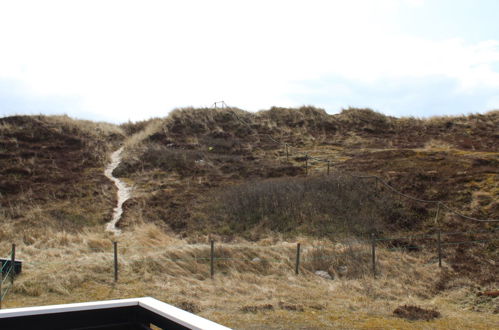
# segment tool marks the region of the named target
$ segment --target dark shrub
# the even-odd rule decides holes
[[[224,216],[237,232],[248,230],[257,226],[263,226],[274,231],[296,233],[305,233],[320,236],[332,236],[343,233],[352,233],[362,235],[375,231],[380,231],[406,223],[408,218],[401,205],[395,202],[390,194],[377,192],[374,184],[347,176],[333,175],[303,178],[284,178],[255,181],[231,187],[221,194],[217,208],[213,208],[214,216]]]

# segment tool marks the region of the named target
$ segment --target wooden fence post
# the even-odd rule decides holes
[[[114,281],[117,282],[118,280],[118,255],[117,242],[115,241],[113,242],[114,252]]]
[[[289,161],[289,157],[288,146],[289,145],[285,144],[286,157],[287,161]]]
[[[376,278],[376,243],[375,234],[373,233],[371,233],[372,243],[372,267],[373,277]]]
[[[214,274],[214,240],[211,240],[210,244],[211,244],[210,264],[210,275],[213,280]]]
[[[441,241],[441,231],[439,227],[437,234],[438,242],[438,263],[439,267],[442,267],[442,258]]]
[[[295,270],[295,274],[298,275],[299,273],[300,257],[300,248],[301,244],[299,243],[297,243],[296,257]]]
[[[439,224],[439,220],[440,202],[437,203],[437,208],[435,218],[435,224],[437,227],[437,238],[438,258],[438,263],[439,267],[442,267],[442,259],[441,240],[441,229]]]
[[[327,161],[327,174],[329,177],[330,173],[330,161]]]
[[[440,204],[440,202],[437,203],[437,208],[435,218],[435,224],[439,229],[439,220],[438,222],[439,218]]]

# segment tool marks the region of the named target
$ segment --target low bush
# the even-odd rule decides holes
[[[403,305],[394,310],[393,314],[398,317],[403,318],[410,320],[424,320],[428,321],[439,317],[442,315],[438,311],[434,310],[423,309],[423,308],[417,306],[407,305]]]
[[[374,231],[381,232],[388,228],[395,229],[401,225],[410,226],[410,210],[405,210],[402,205],[394,201],[390,194],[377,191],[374,185],[367,182],[347,176],[333,175],[302,178],[291,177],[250,182],[227,188],[218,199],[217,207],[212,208],[214,217],[224,217],[236,232],[248,231],[256,227],[264,227],[274,231],[292,233],[303,233],[321,237],[333,237],[344,234],[364,235]]]

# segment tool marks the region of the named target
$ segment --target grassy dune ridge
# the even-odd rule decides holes
[[[347,109],[335,116],[309,106],[296,109],[276,108],[252,114],[239,109],[177,109],[167,117],[119,125],[74,120],[67,117],[24,116],[0,118],[0,203],[0,253],[7,256],[10,242],[18,244],[18,256],[25,261],[24,271],[5,301],[6,306],[24,306],[150,295],[235,328],[435,328],[492,328],[498,321],[498,300],[478,293],[497,289],[497,241],[445,246],[443,269],[437,267],[435,240],[411,239],[405,237],[436,234],[435,208],[401,199],[369,182],[352,179],[348,174],[376,175],[405,193],[424,199],[440,199],[466,215],[482,218],[499,218],[498,143],[499,111],[458,117],[438,117],[426,119],[388,117],[368,109]],[[110,153],[125,144],[123,163],[113,172],[134,187],[133,197],[124,204],[123,235],[117,238],[103,231],[116,201],[114,186],[102,175]],[[461,234],[444,237],[449,243],[498,237],[493,223],[469,222],[443,211],[437,223],[444,232],[487,231],[483,234]],[[439,310],[442,316],[434,321],[406,321],[392,315],[394,308],[404,304]],[[378,243],[378,278],[371,277],[370,245],[362,240],[374,231],[379,237],[404,237],[398,240]],[[112,240],[119,240],[120,282],[113,283]],[[216,239],[217,255],[215,279],[209,278],[209,239]],[[331,160],[331,176],[325,176],[327,163],[310,160],[306,178],[303,154]],[[296,241],[303,246],[301,275],[294,276]],[[326,280],[314,274],[318,269],[328,272],[335,280]],[[285,149],[272,139],[293,145],[288,158]]]

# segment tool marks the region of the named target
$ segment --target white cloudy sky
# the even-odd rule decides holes
[[[80,118],[118,122],[166,115],[172,108],[188,106],[209,106],[215,101],[223,100],[230,105],[253,111],[278,106],[316,105],[333,114],[348,106],[369,107],[387,114],[421,116],[483,112],[499,107],[499,0],[414,0],[244,1],[128,1],[84,0],[40,1],[0,0],[0,115],[41,113],[46,114],[63,113]]]

